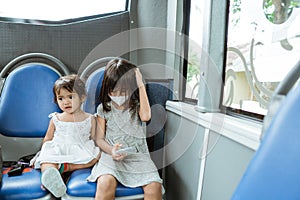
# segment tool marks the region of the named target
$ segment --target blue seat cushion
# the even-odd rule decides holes
[[[49,194],[49,193],[41,188],[41,174],[40,170],[38,170],[30,168],[25,168],[23,171],[22,175],[18,176],[13,176],[9,177],[7,173],[10,168],[8,168],[3,170],[3,176],[1,188],[0,193],[0,199],[3,200],[7,199],[8,200],[19,200],[34,199],[41,198]]]
[[[85,179],[90,175],[91,171],[91,167],[86,169],[82,169],[74,171],[71,175],[69,180],[67,184],[67,193],[69,196],[80,197],[95,197],[96,189],[96,182],[89,182]],[[132,188],[126,187],[119,183],[118,184],[115,196],[117,197],[121,197],[135,195],[143,194],[143,190],[142,187]]]

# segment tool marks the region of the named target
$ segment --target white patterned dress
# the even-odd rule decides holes
[[[85,164],[89,162],[93,159],[97,157],[100,152],[100,148],[96,146],[94,142],[90,137],[92,123],[91,121],[94,116],[91,115],[84,120],[79,122],[66,122],[60,121],[57,117],[55,112],[48,117],[52,117],[55,128],[54,136],[52,140],[44,143],[42,147],[39,155],[36,160],[34,164],[35,168],[40,168],[40,164],[45,162],[61,164],[64,163],[81,164]]]
[[[140,120],[139,121],[136,115],[132,120],[130,110],[119,110],[112,106],[112,110],[104,113],[102,104],[100,104],[97,109],[97,115],[106,120],[106,131],[105,140],[111,145],[118,143],[122,144],[122,148],[127,147],[134,147],[137,149],[137,153],[129,154],[121,161],[116,161],[108,154],[102,152],[99,162],[95,164],[90,175],[87,179],[88,181],[95,182],[99,176],[109,174],[114,176],[119,182],[128,187],[136,187],[146,185],[152,182],[156,182],[163,183],[158,173],[155,165],[151,159],[146,141],[146,135]]]

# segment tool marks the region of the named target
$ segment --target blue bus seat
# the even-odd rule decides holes
[[[83,169],[74,171],[71,176],[68,182],[67,187],[67,192],[68,196],[72,199],[81,198],[85,198],[90,197],[92,200],[95,196],[97,182],[87,182],[86,179],[90,174],[91,172],[91,168],[87,168],[89,169]],[[119,183],[117,187],[115,195],[117,200],[118,199],[130,199],[138,199],[143,198],[143,190],[141,187],[133,188],[129,188],[124,186]]]
[[[67,197],[63,197],[62,199],[66,198],[69,199],[80,199],[84,197],[84,199],[89,198],[94,199],[96,191],[96,183],[92,183],[87,181],[86,179],[92,169],[81,169],[73,172],[70,177],[67,183]],[[99,69],[92,69],[94,72],[90,73],[85,82],[86,82],[87,96],[86,100],[83,105],[83,110],[92,114],[96,113],[96,109],[100,102],[98,98],[100,94],[101,88],[102,83],[104,75],[105,65],[101,65]],[[126,187],[120,184],[118,184],[116,191],[116,199],[143,199],[143,191],[142,187],[132,188]],[[110,59],[106,60],[109,61]]]
[[[291,200],[300,199],[300,120],[300,85],[299,85],[289,92],[274,116],[269,126],[266,131],[261,143],[258,149],[255,153],[251,161],[233,195],[231,200],[249,200],[286,199]]]
[[[84,110],[89,113],[93,114],[96,113],[97,106],[100,104],[99,95],[100,95],[101,87],[104,76],[104,72],[105,68],[104,67],[97,69],[94,73],[90,74],[90,75],[86,81],[86,85],[87,95],[86,100],[83,104],[83,110]]]
[[[48,115],[54,111],[58,111],[58,107],[53,100],[52,88],[54,83],[59,76],[55,71],[45,66],[38,64],[30,64],[17,69],[11,73],[9,75],[5,81],[1,95],[0,110],[0,133],[6,136],[15,137],[44,137],[49,121]]]
[[[52,88],[55,81],[59,78],[60,74],[55,70],[46,65],[39,63],[27,63],[15,69],[5,78],[0,99],[0,133],[9,139],[22,138],[43,138],[46,132],[49,121],[48,114],[59,111],[59,109],[53,100]],[[46,191],[41,188],[40,175],[40,170],[29,168],[25,168],[22,175],[9,177],[4,168],[2,183],[0,191],[0,199],[18,200],[22,199],[48,199],[52,196]],[[5,144],[1,140],[2,152],[5,152]],[[20,143],[13,148],[17,151],[20,146],[25,145]],[[32,147],[26,147],[29,149]]]
[[[49,199],[52,197],[51,196],[46,190],[42,190],[41,187],[40,177],[41,175],[40,170],[38,170],[30,168],[25,168],[21,176],[16,176],[8,177],[7,171],[11,168],[8,168],[3,171],[3,179],[0,194],[0,199],[5,200],[18,200],[23,199],[21,200],[32,199]]]

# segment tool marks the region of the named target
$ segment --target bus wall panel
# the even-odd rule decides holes
[[[23,54],[36,52],[49,54],[59,59],[69,68],[71,72],[77,72],[85,58],[90,54],[90,52],[102,42],[113,36],[129,29],[129,14],[127,11],[109,16],[100,17],[81,21],[58,25],[59,24],[35,24],[15,22],[0,22],[0,69],[13,59]],[[125,40],[119,45],[128,47],[129,42]],[[121,55],[109,55],[112,56],[123,56]],[[102,55],[95,55],[100,57]]]
[[[230,199],[242,176],[246,169],[251,159],[254,154],[254,150],[251,149],[217,133],[213,132],[210,132],[209,139],[208,151],[205,169],[203,185],[202,194],[201,200],[220,200],[218,199],[228,200]]]
[[[196,125],[189,120],[171,112],[167,112],[167,117],[166,129],[165,138],[165,154],[164,159],[166,167],[163,172],[164,176],[164,184],[166,191],[166,199],[196,199],[197,195],[198,186],[198,182],[201,162],[202,145],[204,138],[204,128]],[[172,144],[172,148],[168,147]]]

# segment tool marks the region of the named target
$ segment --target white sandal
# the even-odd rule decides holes
[[[66,186],[62,179],[61,175],[57,169],[53,167],[50,167],[46,169],[44,170],[46,171],[42,172],[41,181],[43,186],[56,197],[58,198],[64,196],[62,195],[66,194]]]

